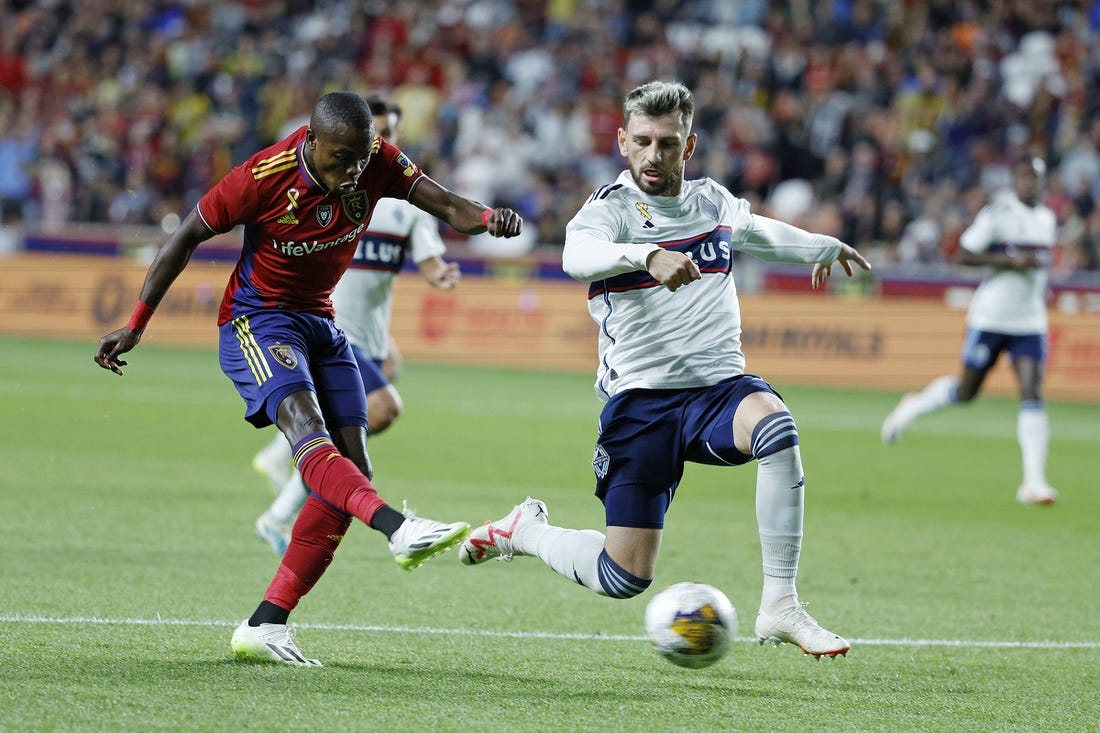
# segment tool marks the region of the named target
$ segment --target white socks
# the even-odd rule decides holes
[[[934,380],[912,398],[909,402],[912,411],[910,419],[914,419],[922,415],[942,409],[955,403],[955,394],[958,383],[957,377],[949,376],[941,376]]]
[[[310,491],[306,486],[299,472],[295,470],[288,481],[284,484],[280,492],[269,508],[267,512],[272,519],[282,524],[291,523],[295,518],[309,496]]]
[[[761,608],[770,611],[777,610],[779,602],[791,597],[797,600],[795,585],[803,533],[804,480],[799,447],[796,445],[758,459],[756,497],[756,512],[760,538],[764,579]]]
[[[1024,482],[1035,487],[1041,487],[1046,485],[1045,471],[1049,441],[1049,419],[1042,401],[1025,401],[1020,404],[1017,425],[1017,435],[1022,455],[1023,463]]]
[[[604,534],[595,530],[581,530],[561,528],[552,525],[532,524],[513,540],[514,548],[525,554],[537,556],[559,574],[602,595],[608,595],[599,580],[598,561],[604,547]]]

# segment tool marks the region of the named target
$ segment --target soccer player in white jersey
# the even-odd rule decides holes
[[[1040,203],[1044,189],[1045,163],[1036,157],[1017,160],[1012,169],[1013,189],[998,192],[962,234],[957,263],[991,268],[971,300],[967,314],[962,376],[940,376],[919,392],[906,395],[884,421],[880,437],[886,445],[896,443],[919,416],[951,406],[968,403],[978,395],[986,377],[1003,352],[1008,352],[1018,383],[1020,402],[1017,423],[1017,436],[1022,454],[1023,480],[1016,493],[1021,503],[1047,505],[1054,503],[1059,494],[1047,483],[1046,468],[1050,428],[1041,391],[1047,352],[1047,303],[1048,270],[1056,237],[1056,217],[1050,209]]]
[[[446,291],[456,286],[460,276],[459,265],[444,261],[445,245],[439,234],[437,220],[404,200],[384,198],[377,202],[368,227],[360,239],[354,259],[332,294],[336,325],[344,331],[356,357],[367,394],[368,432],[374,436],[389,427],[400,414],[403,402],[392,382],[399,368],[399,354],[389,332],[393,282],[410,255],[422,277],[432,286]],[[279,556],[283,555],[289,542],[293,521],[310,493],[299,473],[292,469],[290,446],[280,433],[252,459],[254,468],[270,480],[277,495],[270,507],[255,521],[255,533]],[[396,104],[372,96],[368,101],[380,135],[393,145],[399,145],[401,110]]]
[[[733,275],[733,252],[744,251],[768,260],[813,263],[812,283],[818,287],[837,261],[850,276],[853,264],[869,270],[867,261],[851,247],[830,236],[818,235],[749,212],[749,204],[710,179],[684,181],[684,166],[695,150],[696,135],[690,131],[695,106],[691,92],[680,83],[652,82],[632,90],[624,100],[624,127],[618,130],[618,148],[630,165],[614,183],[597,189],[567,226],[562,268],[573,278],[590,283],[588,302],[591,316],[600,327],[596,391],[604,404],[593,462],[597,495],[605,506],[606,533],[550,526],[545,502],[529,497],[502,519],[476,528],[459,550],[465,565],[523,555],[536,555],[558,573],[606,597],[627,598],[643,593],[653,581],[666,510],[675,495],[686,462],[731,466],[757,460],[756,510],[763,561],[763,593],[754,631],[761,641],[793,643],[812,656],[846,654],[850,643],[819,626],[799,601],[795,583],[803,533],[804,478],[796,424],[780,396],[759,376],[744,373],[739,305]]]

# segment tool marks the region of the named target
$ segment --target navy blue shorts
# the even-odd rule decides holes
[[[1047,340],[1045,334],[1036,333],[1032,334],[1015,335],[972,329],[967,329],[962,356],[965,367],[984,372],[988,371],[996,362],[1002,352],[1007,351],[1013,362],[1022,357],[1034,358],[1039,364],[1045,364],[1047,353]]]
[[[597,483],[596,494],[604,504],[607,525],[659,529],[664,527],[664,518],[683,474],[685,462],[727,466],[744,464],[753,458],[734,448],[733,419],[737,408],[746,396],[760,391],[778,395],[766,381],[756,375],[744,374],[708,387],[660,390],[640,389],[628,390],[615,396],[605,405],[600,418],[600,432],[593,459]]]
[[[382,372],[383,360],[376,360],[369,357],[357,346],[352,343],[351,347],[362,377],[364,385],[365,394],[369,394],[374,391],[385,387],[391,383]]]
[[[219,327],[220,335],[219,358],[222,370],[232,381],[246,404],[245,419],[256,427],[261,428],[275,423],[279,405],[289,394],[308,389],[316,394],[328,429],[367,425],[366,400],[363,381],[350,344],[331,319],[307,314],[271,309],[239,317]]]

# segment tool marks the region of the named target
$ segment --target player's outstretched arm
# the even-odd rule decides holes
[[[443,290],[451,290],[457,285],[461,275],[459,263],[453,262],[448,262],[439,257],[431,257],[416,264],[421,275],[427,283],[433,287]]]
[[[147,272],[137,307],[127,325],[104,336],[99,342],[94,360],[98,365],[117,374],[122,375],[127,362],[118,357],[133,349],[139,342],[146,324],[174,281],[186,266],[198,245],[213,235],[193,210],[158,251]]]
[[[488,231],[492,236],[508,238],[519,235],[522,230],[522,217],[512,209],[506,208],[493,209],[458,195],[442,186],[429,177],[425,177],[410,194],[409,201],[418,207],[446,223],[458,232],[469,235],[478,234]]]
[[[831,273],[832,264],[839,263],[850,278],[854,273],[852,262],[867,271],[871,270],[871,265],[859,252],[847,244],[841,243],[840,253],[832,263],[815,263],[811,277],[812,286],[815,290],[824,282]]]

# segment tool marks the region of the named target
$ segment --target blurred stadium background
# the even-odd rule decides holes
[[[394,331],[410,359],[590,369],[595,349],[579,286],[562,277],[558,257],[565,224],[593,188],[611,179],[623,165],[613,144],[623,92],[651,78],[678,78],[696,90],[700,147],[687,175],[713,177],[752,202],[754,210],[840,237],[860,248],[877,268],[871,276],[811,297],[805,271],[741,259],[738,279],[745,301],[749,368],[782,379],[907,389],[956,366],[964,306],[979,274],[948,265],[959,235],[994,188],[1006,183],[1010,159],[1024,153],[1045,157],[1050,169],[1047,202],[1058,216],[1061,238],[1054,267],[1051,396],[1100,402],[1100,92],[1100,2],[952,1],[575,0],[263,1],[0,0],[0,332],[93,339],[125,320],[149,255],[201,194],[239,160],[301,122],[318,94],[338,88],[389,95],[405,109],[403,148],[439,181],[473,198],[522,211],[529,235],[506,243],[443,232],[468,277],[454,295],[429,294],[409,278],[398,289]],[[226,236],[209,242],[165,304],[149,337],[167,343],[215,343],[212,313],[240,241]],[[994,378],[993,391],[1012,392],[1004,371]]]

